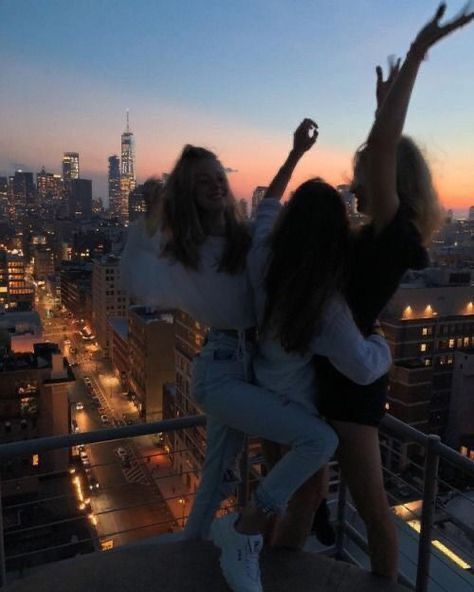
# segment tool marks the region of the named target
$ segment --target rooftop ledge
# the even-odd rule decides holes
[[[16,581],[5,588],[5,592],[122,592],[229,592],[228,588],[221,574],[218,562],[218,551],[211,542],[197,542],[193,541],[168,543],[155,539],[109,551],[92,553],[42,567],[33,574]],[[262,576],[264,590],[274,592],[347,592],[404,592],[408,589],[396,584],[391,584],[350,564],[312,553],[277,550],[265,550],[262,555]]]

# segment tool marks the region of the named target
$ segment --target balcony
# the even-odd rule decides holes
[[[168,533],[179,531],[185,522],[193,492],[186,484],[187,478],[195,475],[194,467],[185,470],[187,450],[168,450],[160,436],[204,426],[205,418],[193,416],[159,422],[18,442],[0,446],[0,463],[11,462],[16,458],[41,458],[51,451],[67,448],[79,454],[69,473],[38,474],[33,485],[30,478],[3,480],[4,501],[0,551],[1,582],[8,592],[59,592],[151,590],[170,591],[228,590],[218,567],[218,552],[210,542],[173,542]],[[264,590],[301,592],[400,591],[410,589],[419,592],[466,592],[474,587],[474,525],[467,523],[474,515],[474,463],[442,444],[436,436],[427,436],[387,415],[382,432],[382,450],[387,489],[399,532],[401,552],[399,584],[390,585],[368,573],[367,545],[363,527],[334,465],[333,470],[331,510],[337,534],[336,546],[324,549],[312,536],[303,552],[266,549],[262,557]],[[220,510],[224,513],[245,500],[245,487]],[[259,459],[248,457],[250,480],[259,476],[252,467]],[[418,446],[420,463],[414,454],[406,455],[407,446]],[[181,456],[184,460],[177,474],[175,459]],[[458,511],[458,505],[465,505],[466,521]],[[55,487],[61,482],[63,487],[61,496]],[[125,486],[119,478],[126,475]],[[98,474],[101,482],[95,490]]]

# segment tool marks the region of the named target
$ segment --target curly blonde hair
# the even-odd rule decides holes
[[[434,187],[431,173],[428,163],[421,150],[411,137],[403,135],[400,139],[397,148],[397,193],[399,197],[401,206],[407,211],[411,220],[420,233],[424,246],[429,245],[433,234],[441,224],[443,217],[443,210],[440,204],[437,192]],[[367,150],[366,144],[356,152],[354,160],[354,170],[361,163]]]

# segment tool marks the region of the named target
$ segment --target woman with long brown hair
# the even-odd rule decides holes
[[[399,64],[393,64],[388,81],[383,81],[381,69],[377,68],[378,112],[365,146],[356,154],[352,190],[357,198],[360,210],[370,216],[371,222],[353,236],[348,280],[345,294],[363,335],[371,331],[378,316],[396,290],[403,275],[409,268],[424,268],[428,263],[426,248],[440,220],[440,208],[427,163],[413,140],[401,136],[411,95],[419,68],[428,50],[443,37],[472,21],[474,13],[465,9],[455,19],[443,26],[439,24],[446,7],[442,4],[431,21],[418,33],[399,72]],[[368,386],[360,386],[340,374],[329,360],[319,358],[316,363],[318,408],[337,431],[340,441],[337,458],[357,509],[366,525],[373,573],[395,580],[398,572],[398,546],[395,528],[384,488],[378,434],[378,426],[384,414],[387,395],[388,375]],[[315,476],[295,497],[284,519],[277,528],[273,538],[274,546],[300,547],[310,527],[315,498],[320,498],[315,483],[319,483],[319,476]]]

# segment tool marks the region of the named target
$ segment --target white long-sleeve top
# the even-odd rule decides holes
[[[324,311],[318,330],[314,335],[305,354],[291,353],[286,352],[279,341],[270,335],[269,329],[261,335],[257,354],[254,360],[254,369],[257,383],[266,388],[303,405],[311,410],[315,410],[316,391],[313,354],[326,356],[339,371],[358,384],[370,384],[389,370],[391,363],[390,351],[384,339],[378,335],[371,335],[365,339],[354,322],[350,309],[342,296],[338,295],[329,302]],[[250,281],[254,289],[258,324],[262,325],[266,297],[264,283],[270,252],[268,237],[273,227],[274,222],[282,207],[278,200],[265,198],[258,207],[254,233],[253,244],[248,257],[248,268]]]
[[[152,238],[147,237],[143,217],[139,219],[129,226],[127,242],[121,256],[121,273],[124,284],[130,296],[141,304],[163,308],[178,308],[188,313],[196,320],[218,329],[245,329],[256,325],[255,310],[253,296],[247,273],[230,274],[218,271],[218,265],[225,247],[225,237],[208,237],[200,249],[200,267],[197,271],[188,269],[178,262],[160,255],[161,251],[162,235],[158,230]]]

